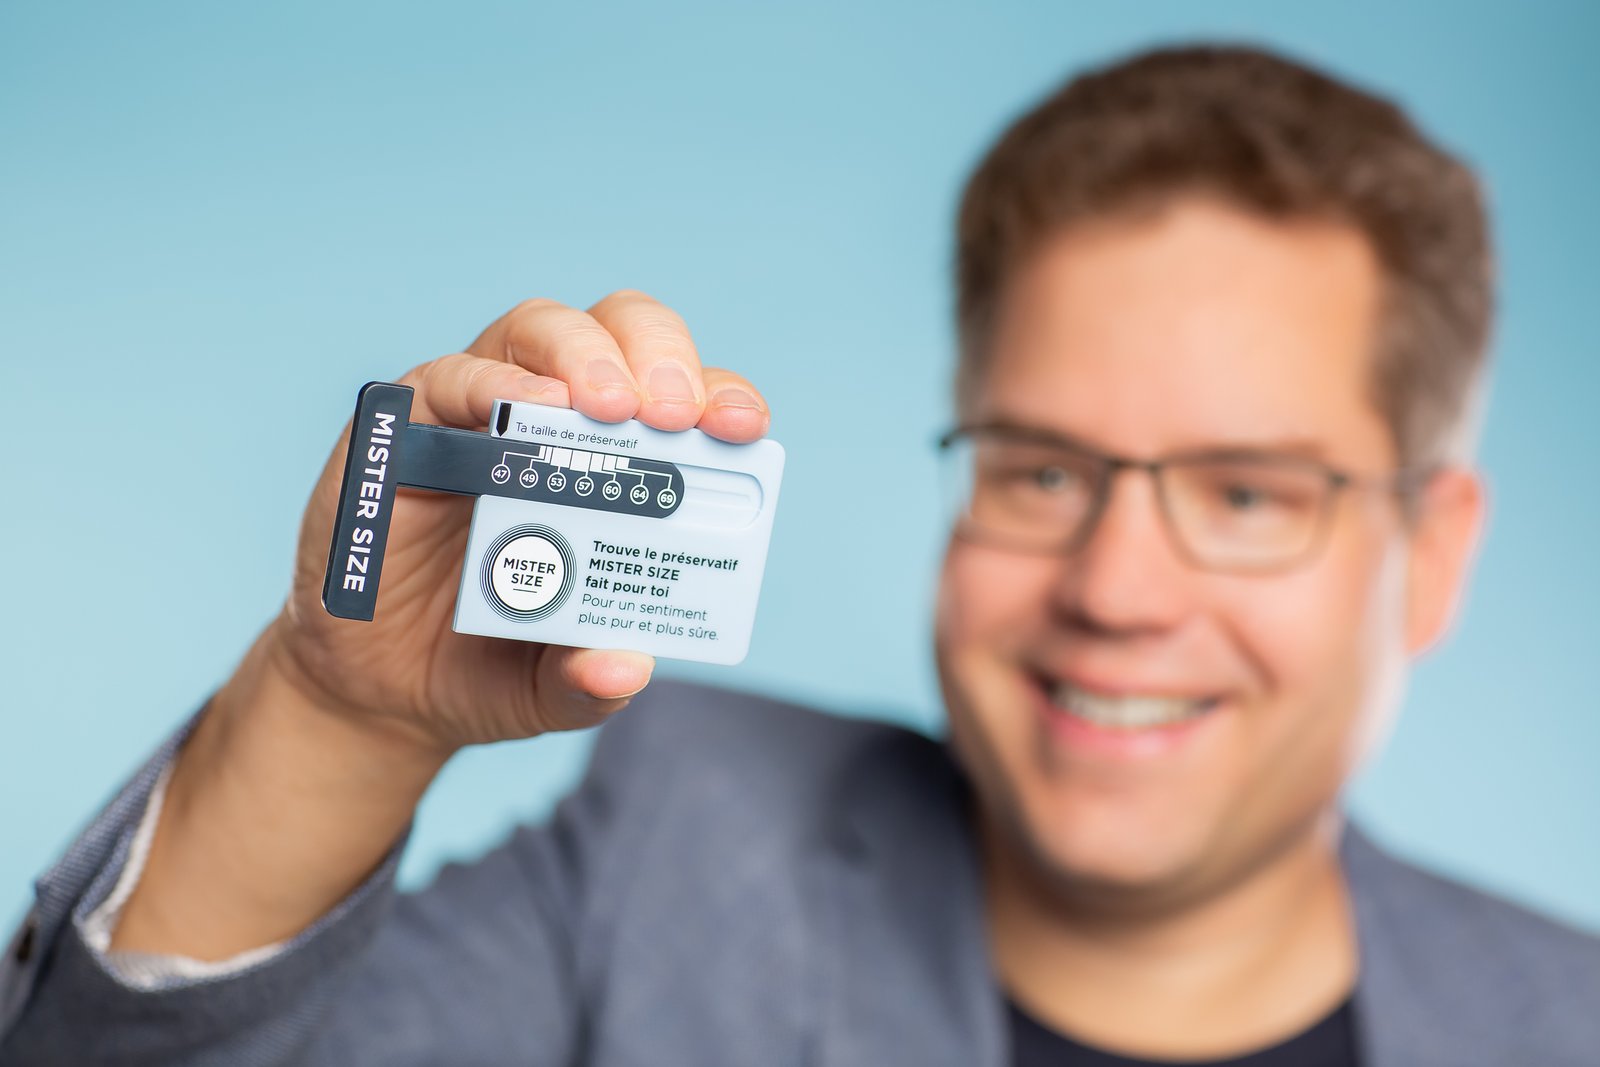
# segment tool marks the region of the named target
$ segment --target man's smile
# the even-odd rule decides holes
[[[1051,704],[1058,710],[1101,727],[1128,730],[1167,726],[1204,713],[1216,707],[1221,698],[1213,696],[1196,697],[1134,692],[1109,693],[1093,691],[1063,680],[1054,684],[1050,691]]]
[[[1029,683],[1039,719],[1052,745],[1071,753],[1122,760],[1145,760],[1188,748],[1212,727],[1230,705],[1220,694],[1161,690],[1151,687],[1093,687],[1071,680],[1030,674]]]

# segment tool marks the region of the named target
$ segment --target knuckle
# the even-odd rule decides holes
[[[508,364],[479,359],[470,359],[459,366],[459,373],[464,392],[470,394],[499,375],[497,372]]]
[[[647,338],[667,340],[682,343],[688,340],[686,329],[683,320],[670,310],[659,307],[640,312],[630,320],[630,325],[633,331]]]
[[[653,298],[639,289],[625,287],[612,292],[602,299],[601,304],[622,304],[642,302],[657,303]]]
[[[504,343],[505,358],[511,362],[551,370],[568,360],[615,354],[615,345],[609,333],[588,313],[551,301],[542,303],[509,324]]]
[[[450,377],[459,373],[463,362],[473,359],[464,353],[452,353],[429,361],[421,365],[418,369],[419,378],[422,385],[431,388],[438,388],[447,382]]]
[[[629,341],[646,348],[651,354],[677,357],[688,362],[699,363],[693,342],[682,319],[668,309],[659,306],[633,316],[627,323],[626,332]]]
[[[552,309],[564,307],[560,303],[550,298],[538,297],[522,300],[509,311],[506,317],[513,322],[526,319],[547,312]]]
[[[556,301],[546,298],[531,298],[520,302],[509,312],[503,318],[506,342],[514,347],[520,340],[528,337],[534,333],[540,323],[549,317],[570,309]]]
[[[449,357],[440,357],[415,365],[399,378],[399,383],[411,386],[423,391],[430,389],[438,377],[440,364]]]
[[[611,345],[610,335],[597,321],[587,314],[574,311],[551,324],[550,336],[557,345],[564,349],[577,349],[586,351],[603,350],[609,352]]]

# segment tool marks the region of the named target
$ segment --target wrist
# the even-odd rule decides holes
[[[189,747],[207,749],[203,756],[184,763],[295,781],[311,792],[365,808],[401,806],[410,811],[452,752],[396,720],[342,704],[298,670],[274,623],[261,635],[232,676],[216,694]]]
[[[399,706],[373,707],[363,705],[326,679],[327,673],[350,675],[354,669],[342,664],[322,664],[317,650],[327,644],[298,632],[288,611],[268,625],[217,699],[228,709],[223,715],[276,717],[283,727],[305,730],[340,748],[353,747],[361,752],[361,763],[375,762],[402,781],[431,779],[459,747],[442,741],[421,722],[405,718]]]
[[[378,865],[401,837],[421,797],[449,754],[398,731],[384,729],[317,700],[275,661],[270,627],[215,696],[177,757],[144,872],[113,935],[112,948],[180,954],[208,961],[291,937],[354,890]]]

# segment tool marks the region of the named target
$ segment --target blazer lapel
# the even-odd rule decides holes
[[[816,1001],[822,1022],[814,1062],[822,1065],[893,1067],[1002,1067],[1005,1043],[998,991],[989,966],[980,883],[964,785],[940,744],[901,735],[885,738],[851,765],[835,793],[838,802],[822,830],[825,835],[809,896],[819,935]]]
[[[1472,942],[1472,916],[1452,906],[1456,898],[1437,879],[1382,852],[1359,828],[1347,822],[1341,845],[1341,859],[1355,917],[1361,961],[1353,1009],[1363,1067],[1484,1067],[1519,1062],[1513,1033],[1507,1033],[1506,989],[1494,989],[1499,961],[1484,958]]]

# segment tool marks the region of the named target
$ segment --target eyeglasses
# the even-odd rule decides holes
[[[1146,471],[1153,479],[1165,526],[1177,551],[1192,565],[1213,571],[1259,573],[1287,570],[1310,561],[1326,540],[1338,494],[1349,488],[1390,491],[1408,501],[1433,472],[1423,468],[1400,469],[1385,476],[1359,477],[1305,456],[1238,449],[1199,450],[1146,461],[1100,452],[1043,431],[1005,426],[975,426],[955,429],[940,438],[944,495],[956,534],[966,540],[1024,552],[1071,553],[1086,544],[1107,504],[1116,475],[1124,469]]]

